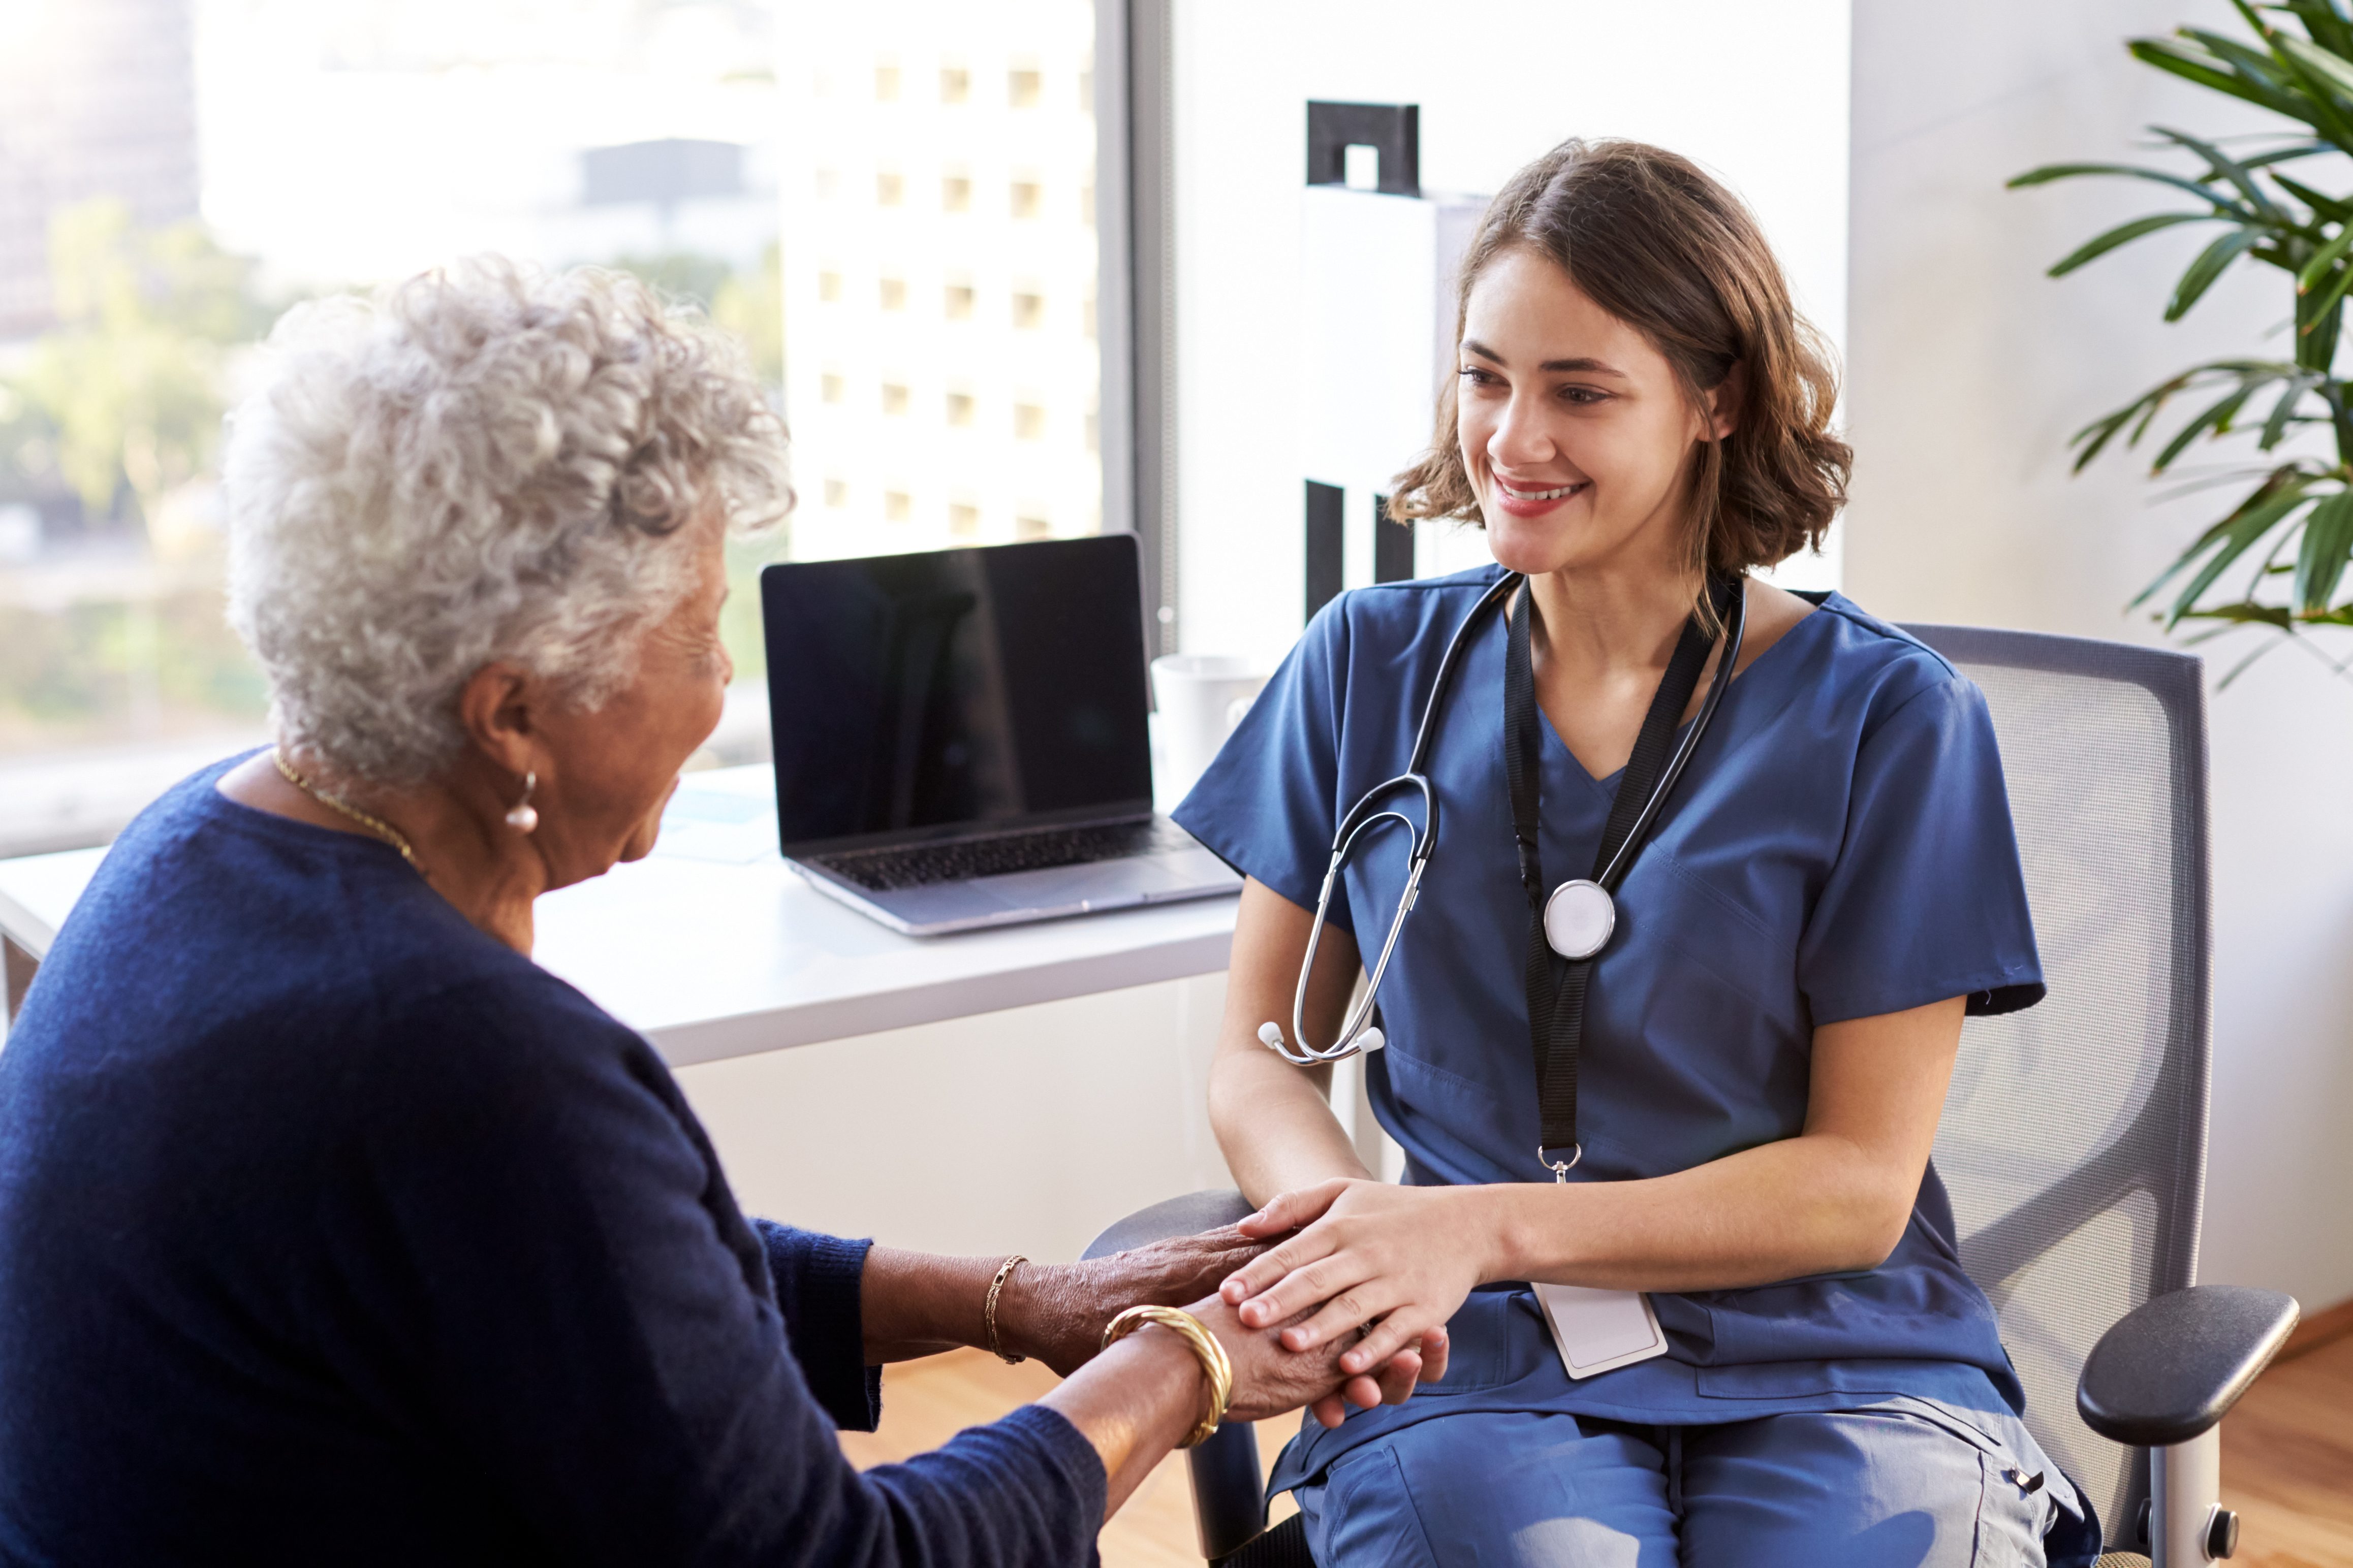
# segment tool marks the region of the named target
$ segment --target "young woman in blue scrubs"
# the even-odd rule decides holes
[[[1176,819],[1247,874],[1210,1112],[1261,1235],[1293,1234],[1226,1284],[1249,1322],[1321,1309],[1286,1335],[1295,1348],[1362,1333],[1344,1365],[1362,1371],[1418,1344],[1442,1373],[1401,1406],[1322,1405],[1282,1459],[1274,1485],[1295,1489],[1323,1568],[1426,1563],[1778,1565],[2091,1563],[2098,1535],[2086,1505],[2030,1436],[1994,1311],[1958,1263],[1951,1209],[1928,1156],[1966,1016],[2031,1006],[2043,991],[1993,732],[1980,692],[1938,656],[1839,595],[1803,599],[1743,575],[1818,544],[1843,498],[1850,454],[1829,431],[1835,374],[1746,208],[1690,162],[1638,143],[1565,144],[1518,174],[1493,204],[1462,268],[1459,364],[1430,455],[1400,480],[1394,515],[1462,518],[1484,526],[1497,566],[1345,594],[1317,617]],[[1579,1161],[1560,1184],[1539,1160],[1538,1080],[1524,979],[1530,913],[1518,870],[1504,744],[1506,617],[1492,614],[1464,648],[1426,767],[1442,806],[1442,835],[1379,994],[1387,1047],[1365,1058],[1371,1104],[1407,1155],[1404,1185],[1374,1181],[1324,1102],[1329,1069],[1296,1068],[1260,1042],[1267,1020],[1286,1024],[1336,823],[1366,789],[1402,771],[1442,649],[1472,606],[1504,571],[1526,574],[1539,731],[1540,858],[1554,881],[1589,865],[1638,731],[1710,575],[1742,577],[1746,633],[1721,707],[1617,895],[1617,929],[1590,969],[1578,1072]],[[1384,936],[1405,882],[1402,833],[1345,871],[1309,983],[1308,1035],[1332,1041],[1367,944]],[[1553,1346],[1528,1281],[1649,1291],[1667,1354],[1573,1381]],[[1719,637],[1683,719],[1694,716],[1725,641]]]

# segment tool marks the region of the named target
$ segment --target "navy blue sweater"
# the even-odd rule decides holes
[[[226,763],[180,784],[122,836],[60,934],[0,1056],[0,1563],[48,1564],[543,1563],[1038,1565],[1090,1562],[1105,1500],[1100,1459],[1066,1420],[1033,1405],[907,1464],[856,1473],[839,1454],[834,1427],[871,1428],[880,1381],[862,1360],[859,1286],[867,1246],[743,1217],[703,1131],[650,1045],[562,982],[471,927],[382,843],[246,809],[213,787]]]

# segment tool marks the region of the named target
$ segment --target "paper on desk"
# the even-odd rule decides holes
[[[653,852],[658,856],[734,864],[748,864],[776,858],[779,852],[773,786],[764,792],[724,790],[697,782],[699,775],[689,774],[664,810],[661,831]]]

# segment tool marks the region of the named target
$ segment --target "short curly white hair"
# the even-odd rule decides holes
[[[338,774],[394,787],[432,777],[461,749],[457,695],[483,665],[503,658],[554,682],[565,700],[593,710],[631,679],[643,631],[675,609],[695,581],[688,522],[712,515],[738,529],[764,526],[791,509],[785,432],[735,343],[628,276],[590,268],[548,275],[490,258],[421,275],[375,296],[322,300],[290,310],[270,336],[265,381],[233,414],[223,472],[230,536],[229,619],[269,677],[279,735]]]

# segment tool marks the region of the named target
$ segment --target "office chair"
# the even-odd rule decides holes
[[[1907,627],[1985,690],[2000,742],[2049,994],[2031,1010],[1968,1021],[1933,1156],[1952,1198],[1963,1262],[2000,1313],[2005,1342],[2028,1394],[2027,1426],[2099,1511],[2111,1563],[2184,1568],[2231,1555],[2238,1521],[2219,1504],[2219,1421],[2284,1342],[2297,1317],[2295,1300],[2276,1292],[2194,1285],[2207,1146],[2211,952],[2205,711],[2200,661],[2179,653],[2109,642],[1972,627]],[[1203,1555],[1230,1568],[1312,1565],[1299,1520],[1268,1532],[1254,1432],[1237,1424],[1188,1454]],[[1237,1192],[1189,1194],[1124,1218],[1095,1239],[1088,1257],[1234,1222],[1252,1208]]]

